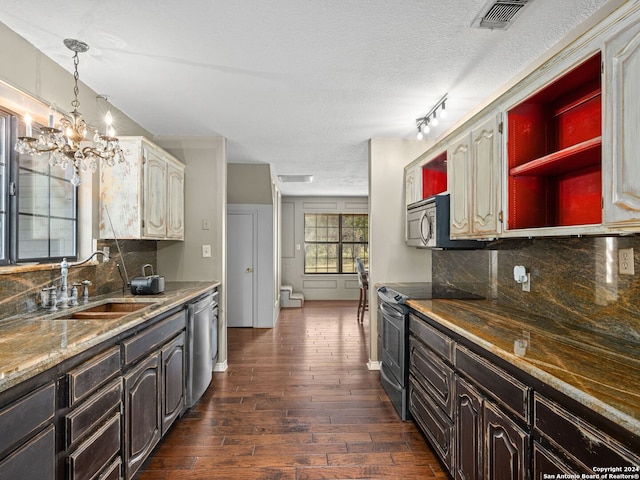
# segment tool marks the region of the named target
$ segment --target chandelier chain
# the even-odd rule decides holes
[[[78,100],[79,89],[78,85],[79,75],[78,71],[79,59],[78,52],[76,52],[73,58],[74,64],[74,99],[71,103],[72,107],[77,110],[80,104]]]

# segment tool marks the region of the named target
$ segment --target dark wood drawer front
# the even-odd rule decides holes
[[[410,316],[410,332],[450,363],[453,364],[453,348],[454,344],[453,340],[448,337],[419,318],[412,314]]]
[[[99,480],[120,480],[121,478],[122,462],[119,456],[111,465],[109,465],[101,475]]]
[[[67,374],[69,390],[69,398],[70,406],[72,406],[79,400],[89,395],[110,380],[120,373],[120,351],[119,347],[113,347],[71,371]]]
[[[541,446],[538,442],[534,442],[533,449],[533,478],[538,479],[544,478],[544,474],[551,474],[556,476],[560,474],[569,475],[579,475],[587,472],[583,471],[579,472],[573,469],[557,456]]]
[[[456,346],[456,367],[467,375],[470,379],[487,393],[492,396],[528,424],[530,419],[529,409],[530,395],[530,388],[502,370],[470,351],[463,347]]]
[[[640,456],[635,455],[618,442],[597,429],[583,419],[572,414],[559,405],[535,393],[534,398],[534,426],[537,431],[552,442],[559,450],[564,452],[575,460],[588,471],[595,466],[640,466]]]
[[[120,451],[120,435],[121,429],[120,412],[114,416],[103,426],[84,442],[80,445],[76,451],[70,455],[68,464],[70,480],[92,478],[104,468],[114,457]]]
[[[443,411],[451,418],[453,414],[453,391],[454,373],[452,369],[448,366],[436,355],[422,345],[423,344],[412,337],[410,339],[410,368],[416,379]]]
[[[409,407],[414,419],[427,438],[429,439],[436,452],[449,471],[451,470],[452,464],[453,428],[453,423],[439,409],[435,404],[430,401],[428,395],[415,382],[411,377],[409,387]]]
[[[118,378],[94,396],[88,399],[78,408],[65,417],[67,441],[66,446],[70,446],[88,432],[90,429],[99,424],[112,414],[116,407],[119,412],[122,404],[122,394],[123,390],[121,378]]]
[[[0,463],[0,479],[5,480],[55,480],[55,428],[51,425],[1,462]]]
[[[128,365],[143,357],[147,352],[159,347],[176,334],[185,329],[186,323],[186,318],[184,310],[164,320],[158,324],[143,331],[132,338],[123,342],[124,352],[124,363]]]
[[[13,404],[6,407],[0,412],[0,451],[3,451],[16,444],[26,437],[32,432],[44,426],[53,419],[55,408],[55,383],[51,383],[23,397]]]

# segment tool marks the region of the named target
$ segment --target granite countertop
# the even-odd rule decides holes
[[[640,436],[640,348],[638,344],[580,329],[574,326],[514,309],[503,307],[490,300],[409,300],[407,305],[431,318],[445,327],[494,354],[634,433]],[[515,354],[514,341],[525,339],[528,334],[529,340],[524,353]]]
[[[51,313],[41,310],[11,317],[0,321],[0,393],[88,349],[120,334],[209,291],[220,284],[219,282],[167,282],[163,293],[155,295],[145,295],[135,296],[129,293],[115,293],[92,298],[88,304]],[[115,319],[62,319],[78,311],[113,301],[149,304],[148,306]]]

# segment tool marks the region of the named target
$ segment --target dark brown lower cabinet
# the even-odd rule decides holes
[[[90,437],[85,441],[68,457],[69,467],[69,480],[80,480],[97,478],[100,473],[104,470],[106,465],[120,452],[121,428],[120,412],[119,411],[111,418]]]
[[[511,420],[495,405],[485,400],[483,410],[484,450],[485,457],[484,462],[485,478],[495,480],[501,479],[506,480],[527,480],[529,471],[530,435]]]
[[[20,446],[17,450],[13,452],[7,457],[0,461],[0,479],[5,480],[19,479],[22,480],[55,480],[56,476],[55,469],[55,430],[52,424],[43,431]]]
[[[595,412],[584,409],[578,414],[568,406],[567,398],[548,386],[536,381],[517,368],[492,357],[489,353],[442,327],[435,321],[415,312],[410,316],[411,347],[409,352],[410,380],[410,413],[453,478],[457,480],[543,480],[545,474],[592,475],[598,473],[594,467],[612,467],[631,468],[640,466],[640,437],[617,426],[611,426]],[[448,398],[453,398],[453,408],[449,410]],[[433,335],[433,329],[440,329],[440,335]]]
[[[125,478],[131,479],[158,442],[161,437],[160,394],[161,385],[160,364],[160,352],[154,352],[124,376],[124,382],[125,400],[124,405],[125,413],[124,448]]]
[[[172,424],[180,415],[184,409],[186,387],[185,383],[186,377],[185,333],[181,333],[178,337],[162,348],[161,356],[162,360],[162,378],[163,386],[162,391],[163,395],[162,402],[162,435],[164,435]]]
[[[483,397],[462,378],[456,375],[455,420],[455,459],[453,475],[456,480],[481,480],[483,476],[483,424],[482,420],[483,404]]]
[[[579,475],[587,472],[579,472],[570,467],[568,464],[557,455],[551,452],[542,446],[536,441],[533,442],[533,463],[534,479],[543,479],[545,474],[548,475]]]
[[[411,376],[409,383],[409,407],[414,419],[430,442],[443,464],[450,470],[453,458],[453,425],[451,421],[435,404],[430,397]]]

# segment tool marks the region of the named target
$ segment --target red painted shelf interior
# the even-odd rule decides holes
[[[598,53],[577,67],[508,111],[509,229],[598,224],[602,221],[601,202],[602,192],[601,169],[602,148],[601,55]]]
[[[513,168],[509,171],[510,175],[515,177],[523,175],[558,175],[577,170],[583,168],[600,164],[601,160],[601,152],[602,136],[598,137],[579,143]]]
[[[447,155],[445,151],[430,161],[422,167],[422,198],[428,198],[437,194],[444,193],[447,189]]]

